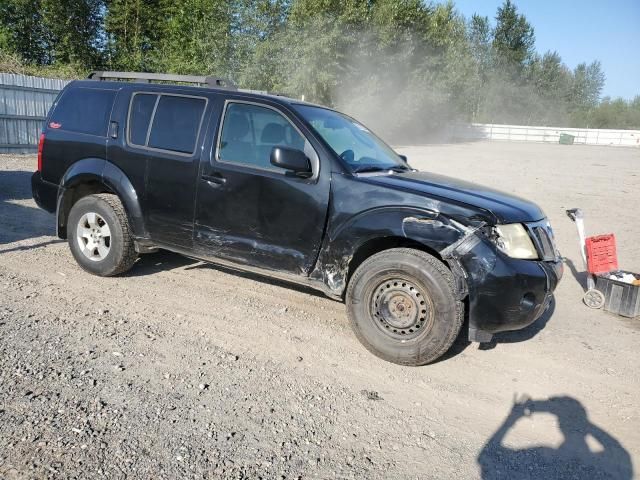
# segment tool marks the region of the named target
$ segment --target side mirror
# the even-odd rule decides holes
[[[308,177],[312,175],[311,163],[307,156],[302,151],[287,147],[277,146],[272,149],[270,157],[270,163],[275,166],[287,170],[300,177]]]
[[[407,162],[408,160],[407,156],[406,155],[398,154],[398,155],[403,161]]]

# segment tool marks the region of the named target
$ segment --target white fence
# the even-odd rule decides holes
[[[27,153],[36,151],[39,137],[43,122],[51,105],[54,101],[59,91],[66,85],[67,81],[61,80],[4,73],[0,73],[0,153]]]
[[[460,125],[455,128],[454,139],[458,141],[466,141],[489,140],[558,143],[562,134],[573,135],[575,144],[619,146],[640,147],[640,130],[585,129],[581,128],[571,128],[489,124],[470,124],[468,125]]]

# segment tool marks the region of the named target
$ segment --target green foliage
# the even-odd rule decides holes
[[[102,57],[102,50],[99,40],[102,17],[102,0],[71,0],[63,2],[55,0],[3,0],[0,6],[0,45],[4,50],[17,54],[25,63],[33,65],[51,65],[56,64],[77,66],[100,65]]]
[[[154,68],[153,59],[157,52],[160,35],[161,19],[160,0],[107,0],[107,8],[104,22],[107,41],[106,51],[108,67],[117,70],[148,71]]]
[[[244,88],[277,92],[333,106],[352,114],[395,141],[427,140],[426,135],[456,121],[640,128],[640,97],[632,101],[600,99],[605,77],[599,62],[583,63],[570,71],[557,52],[536,53],[534,29],[511,0],[504,0],[493,21],[477,14],[466,20],[456,10],[452,1],[437,4],[420,0],[180,0],[0,0],[0,70],[79,78],[94,68],[217,75],[233,79]]]
[[[101,15],[101,10],[103,6],[102,0],[69,0],[61,2],[60,0],[40,0],[40,12],[42,16],[43,28],[48,32],[49,40],[46,53],[51,59],[51,63],[78,65],[82,66],[93,65],[100,65],[102,61],[101,54],[102,50],[99,39],[99,34],[102,20]]]
[[[51,59],[47,49],[51,42],[51,36],[45,27],[41,10],[41,2],[29,0],[1,0],[0,5],[0,31],[1,45],[4,50],[15,54],[27,64],[49,64]]]
[[[0,72],[14,73],[17,74],[38,76],[52,78],[72,79],[83,78],[87,76],[89,71],[75,64],[64,64],[42,65],[27,64],[17,55],[5,49],[0,48]]]
[[[535,51],[535,41],[534,30],[523,15],[519,14],[515,5],[509,0],[505,0],[504,4],[498,8],[496,19],[496,24],[493,34],[493,48],[496,54],[494,57],[497,67],[506,68],[513,71],[517,74],[520,73],[525,66],[531,59]]]
[[[640,95],[629,101],[620,98],[614,99],[606,97],[594,108],[588,110],[584,110],[574,113],[573,123],[578,127],[593,128],[634,129],[640,129]]]
[[[190,74],[224,72],[229,72],[230,48],[230,30],[231,22],[230,13],[227,2],[223,0],[184,0],[177,2],[170,0],[160,0],[160,11],[165,20],[159,27],[159,37],[153,63],[155,70],[184,74]]]

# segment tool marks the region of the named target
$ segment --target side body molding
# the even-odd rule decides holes
[[[62,177],[58,191],[56,217],[57,231],[59,238],[65,238],[67,218],[74,196],[74,189],[90,184],[103,186],[103,191],[110,191],[118,195],[123,203],[128,216],[131,228],[135,237],[146,238],[147,234],[139,198],[130,181],[121,169],[106,160],[97,158],[86,158],[72,164]]]

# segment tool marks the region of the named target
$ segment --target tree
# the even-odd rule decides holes
[[[566,98],[567,106],[574,124],[582,126],[589,126],[591,123],[591,114],[599,102],[600,96],[605,80],[605,76],[601,69],[601,65],[599,61],[595,61],[590,64],[582,63],[576,66],[573,72],[571,83]]]
[[[69,64],[76,64],[86,68],[98,67],[102,62],[102,46],[100,40],[103,4],[102,0],[71,0],[62,2],[58,0],[41,0],[41,11],[43,27],[48,32],[49,40],[47,47],[48,54],[54,63]]]
[[[0,66],[6,70],[51,75],[53,70],[66,77],[84,76],[87,69],[103,66],[113,70],[152,71],[216,75],[231,78],[243,87],[286,94],[337,107],[359,118],[394,141],[424,140],[425,134],[443,129],[450,122],[468,120],[479,122],[572,125],[613,125],[638,126],[639,100],[599,99],[605,79],[600,62],[584,63],[570,71],[556,51],[537,54],[533,27],[511,0],[505,0],[497,10],[494,23],[487,17],[473,15],[468,21],[458,13],[452,0],[437,3],[417,0],[179,0],[0,0]]]
[[[285,28],[289,12],[289,2],[282,0],[237,0],[234,4],[230,33],[231,37],[231,48],[233,52],[230,68],[232,77],[248,88],[261,89],[273,87],[273,78],[278,61],[280,46],[277,41],[278,34]]]
[[[22,60],[28,64],[44,65],[50,63],[52,59],[48,51],[51,40],[50,33],[43,23],[40,1],[24,0],[1,0],[0,5],[0,47],[19,56]]]
[[[524,74],[526,78],[526,84],[529,88],[524,89],[531,95],[531,122],[542,125],[557,124],[566,124],[568,120],[567,113],[567,108],[565,100],[571,81],[571,72],[562,62],[560,55],[554,51],[547,51],[542,57],[536,54],[526,68]]]
[[[102,0],[72,0],[63,2],[52,0],[4,0],[0,5],[0,47],[16,54],[28,64],[37,65],[78,65],[83,68],[91,68],[101,63],[102,46],[100,40],[103,5]]]
[[[472,85],[470,96],[471,105],[469,111],[471,121],[478,121],[481,114],[483,99],[485,98],[487,85],[491,74],[492,60],[492,42],[491,44],[492,32],[488,17],[474,14],[469,22],[467,26],[467,39],[472,59],[472,65],[475,71],[470,81]]]
[[[577,126],[586,127],[586,121],[588,120],[588,126],[592,128],[631,129],[640,129],[640,95],[629,101],[620,98],[612,99],[608,97],[603,98],[596,107],[590,110],[588,118],[580,118],[579,120],[583,122]]]
[[[105,19],[106,47],[106,53],[107,61],[111,68],[122,70],[147,71],[153,68],[153,55],[158,47],[161,22],[163,18],[159,0],[107,0],[107,7]]]
[[[599,61],[595,61],[590,64],[582,63],[576,66],[573,72],[573,79],[568,94],[568,99],[570,107],[575,110],[591,108],[597,105],[605,81],[605,77]]]
[[[478,66],[478,70],[482,72],[486,72],[490,69],[492,52],[491,37],[492,33],[488,17],[473,14],[467,28],[469,45],[475,62]]]
[[[229,2],[225,0],[185,0],[178,2],[171,0],[160,0],[160,9],[162,21],[158,26],[159,38],[152,56],[154,67],[161,71],[186,74],[211,74],[223,76],[229,73],[232,53],[231,48],[231,13]]]
[[[519,75],[526,64],[531,60],[535,50],[535,37],[533,28],[526,19],[524,15],[519,14],[515,5],[509,0],[505,0],[502,6],[498,8],[496,19],[496,25],[493,34],[493,47],[496,53],[495,57],[498,68],[507,68]]]

